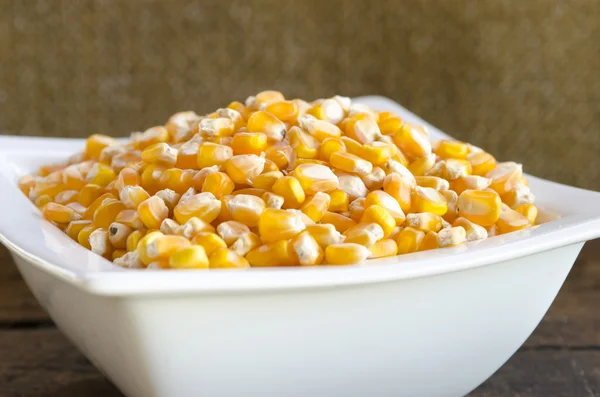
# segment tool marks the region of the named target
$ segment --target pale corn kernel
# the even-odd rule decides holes
[[[384,191],[376,190],[369,193],[366,197],[364,205],[366,209],[367,208],[373,205],[379,205],[383,207],[395,220],[398,224],[402,224],[405,220],[405,215],[400,206],[397,200],[396,200],[390,195]]]
[[[121,170],[126,167],[132,168],[138,171],[141,169],[144,164],[141,160],[141,151],[137,150],[131,151],[116,155],[112,158],[110,166],[117,172]]]
[[[458,194],[451,190],[444,190],[439,192],[445,197],[448,205],[448,211],[443,215],[443,219],[448,222],[453,222],[458,216]]]
[[[323,248],[329,245],[334,244],[342,243],[346,238],[331,224],[315,224],[313,225],[307,225],[306,229],[315,239],[319,245]]]
[[[386,177],[385,171],[381,168],[376,166],[377,167],[373,167],[372,172],[366,175],[361,175],[361,179],[365,185],[369,190],[378,190],[383,187],[383,183]]]
[[[128,208],[133,209],[137,209],[142,202],[151,197],[141,186],[131,186],[127,185],[119,192],[119,197],[122,203]]]
[[[163,142],[167,142],[169,139],[169,134],[166,128],[162,126],[156,126],[148,129],[143,132],[136,132],[132,133],[131,138],[134,148],[141,150],[153,144]]]
[[[201,190],[203,184],[207,176],[214,173],[219,172],[221,168],[221,166],[217,165],[209,167],[206,167],[201,170],[196,172],[193,177],[192,180],[192,187],[193,187],[197,190]]]
[[[89,237],[93,231],[97,229],[93,224],[90,225],[85,227],[81,229],[77,237],[77,240],[80,245],[88,249],[88,250],[91,249],[90,243],[89,241]]]
[[[199,121],[198,126],[198,131],[202,136],[214,138],[215,137],[227,137],[233,135],[235,126],[233,121],[231,119],[224,117],[219,117],[215,118],[204,118]]]
[[[363,198],[368,194],[368,190],[364,183],[360,177],[355,175],[344,174],[338,177],[338,189],[346,193],[350,199]]]
[[[403,123],[393,137],[395,143],[402,152],[409,157],[415,159],[423,157],[430,154],[432,151],[432,146],[429,140],[426,132],[423,127],[405,123]]]
[[[182,194],[194,185],[193,179],[196,175],[196,171],[192,170],[183,170],[176,168],[170,168],[165,170],[160,177],[159,182],[158,188],[161,189],[167,188],[172,190],[178,193],[178,194]]]
[[[109,199],[104,201],[95,211],[93,217],[93,221],[96,227],[107,229],[110,225],[116,218],[119,213],[127,208],[121,201],[114,199]]]
[[[432,188],[424,188],[417,185],[413,190],[411,197],[412,205],[411,210],[415,212],[430,212],[442,216],[448,211],[448,205],[446,199],[440,192]]]
[[[114,248],[121,249],[125,249],[128,236],[134,231],[129,227],[123,224],[118,223],[113,221],[108,228],[108,237],[110,242]]]
[[[257,110],[262,107],[266,107],[267,105],[271,103],[284,101],[285,99],[282,93],[278,91],[272,90],[266,90],[259,93],[255,96],[250,96],[245,100],[246,107],[250,108],[253,110]]]
[[[198,167],[197,156],[199,148],[203,141],[200,135],[195,135],[192,139],[184,143],[179,147],[176,160],[175,167],[183,169],[197,169]]]
[[[398,246],[395,240],[391,239],[392,238],[383,239],[378,241],[370,247],[370,254],[368,258],[371,259],[386,257],[394,256],[398,254]]]
[[[324,141],[327,138],[338,138],[343,134],[339,127],[326,121],[320,120],[310,115],[305,115],[300,117],[299,117],[297,121],[299,126],[306,131],[320,142]]]
[[[522,215],[533,225],[535,224],[538,214],[538,210],[536,206],[532,204],[519,204],[514,210]]]
[[[417,185],[423,187],[432,188],[439,191],[446,190],[450,189],[450,183],[446,180],[442,178],[433,176],[416,176],[415,178]]]
[[[382,238],[386,238],[390,236],[396,226],[396,221],[392,215],[382,206],[378,204],[372,204],[367,207],[364,212],[360,220],[361,223],[375,222],[382,228],[383,234]]]
[[[60,192],[55,196],[54,201],[58,204],[66,205],[67,204],[78,201],[79,196],[79,192],[75,190],[66,190],[61,192]]]
[[[202,186],[202,192],[210,192],[217,198],[227,195],[231,194],[235,188],[235,184],[231,178],[225,173],[221,172],[217,172],[207,176]]]
[[[138,230],[134,230],[133,232],[128,235],[126,242],[126,248],[128,252],[132,252],[136,251],[139,242],[144,235],[143,231]]]
[[[173,211],[174,217],[181,224],[185,224],[191,217],[197,217],[205,222],[209,223],[213,221],[218,217],[221,210],[222,202],[211,193],[206,192],[187,197],[182,197],[179,202],[175,207]]]
[[[488,233],[488,238],[491,237],[493,237],[499,234],[497,226],[495,224],[487,228],[486,229]]]
[[[288,133],[288,137],[290,145],[294,150],[297,158],[302,159],[315,159],[318,157],[320,144],[318,140],[302,130],[300,127],[295,126],[290,129]]]
[[[233,219],[246,225],[252,227],[258,225],[260,217],[266,207],[266,206],[262,198],[251,195],[243,194],[238,194],[228,201],[227,204],[228,209]]]
[[[215,112],[218,117],[230,119],[233,123],[234,127],[234,131],[238,131],[245,126],[245,122],[244,118],[240,112],[234,109],[226,108],[220,108]]]
[[[517,184],[521,181],[523,176],[522,169],[522,165],[512,162],[506,162],[502,163],[498,163],[495,168],[487,173],[486,177],[491,179],[491,183],[490,188],[496,191],[498,194],[503,195],[516,188]]]
[[[313,195],[319,192],[330,192],[337,189],[339,181],[337,177],[330,168],[323,165],[315,164],[299,164],[294,171],[294,176],[300,183],[306,195]]]
[[[139,217],[144,224],[148,229],[159,229],[161,224],[164,219],[168,217],[169,213],[169,209],[161,198],[156,196],[153,196],[142,202],[138,207],[137,210]]]
[[[156,238],[146,243],[146,255],[153,261],[163,259],[168,259],[174,253],[183,248],[190,246],[191,244],[189,240],[181,236],[173,235],[161,235]]]
[[[237,101],[233,101],[226,107],[229,109],[235,110],[236,111],[241,115],[244,120],[247,120],[250,114],[250,109],[243,104]]]
[[[371,108],[370,106],[363,104],[355,103],[351,103],[348,108],[347,111],[348,116],[353,116],[360,113],[365,113],[370,115],[376,119],[377,119],[378,115],[376,111]]]
[[[177,231],[177,235],[178,234],[189,239],[191,239],[199,233],[206,232],[215,233],[216,229],[211,224],[204,221],[197,217],[193,217],[189,219],[185,223],[181,225]]]
[[[154,193],[158,190],[160,190],[159,182],[162,175],[165,170],[164,166],[156,165],[147,165],[141,174],[141,186],[150,193]]]
[[[97,163],[92,166],[86,177],[86,182],[103,186],[108,185],[112,181],[116,179],[116,175],[114,170],[109,166],[99,163]]]
[[[350,203],[349,195],[344,191],[339,189],[333,191],[329,193],[330,199],[330,203],[327,211],[336,212],[344,212],[349,210],[349,201]]]
[[[463,176],[457,179],[452,182],[452,188],[456,193],[460,195],[463,191],[468,190],[482,190],[488,188],[492,182],[491,179],[475,175],[466,175],[468,176]]]
[[[143,268],[143,264],[140,259],[138,254],[134,251],[129,251],[122,256],[114,260],[113,263],[118,266],[130,269],[136,269]]]
[[[314,237],[306,230],[299,234],[299,235],[292,239],[291,244],[300,265],[303,266],[312,266],[320,264],[324,258],[324,252]]]
[[[498,220],[496,222],[497,229],[499,234],[503,234],[527,228],[531,226],[531,224],[527,218],[523,215],[504,204],[503,203]]]
[[[247,259],[239,255],[232,251],[225,248],[218,249],[209,256],[209,268],[214,269],[223,269],[234,268],[238,269],[243,268],[249,268],[250,265]]]
[[[356,226],[357,222],[351,218],[334,212],[327,211],[321,220],[322,223],[328,223],[333,225],[339,233],[343,233],[352,226]]]
[[[226,250],[227,246],[224,240],[215,233],[211,232],[203,231],[195,234],[191,241],[195,245],[199,245],[203,247],[207,255],[211,256],[210,255],[219,249],[225,248]]]
[[[240,184],[249,184],[251,180],[262,173],[264,166],[265,158],[251,154],[249,155],[237,155],[230,158],[224,163],[224,170],[235,183]]]
[[[458,217],[452,224],[453,227],[461,226],[465,229],[466,235],[466,241],[468,242],[480,240],[488,238],[488,233],[486,229],[482,226],[476,224],[463,217]]]
[[[425,251],[439,248],[438,236],[438,232],[429,231],[424,236],[419,248],[419,251]]]
[[[66,207],[70,208],[80,215],[83,216],[87,210],[87,208],[81,205],[81,204],[77,202],[73,202],[65,205]]]
[[[325,250],[325,263],[331,265],[345,265],[358,264],[363,262],[368,258],[371,253],[368,248],[362,245],[353,243],[341,243],[329,245]]]
[[[459,141],[447,140],[439,140],[433,143],[433,152],[438,156],[443,159],[466,159],[470,151],[469,146],[465,143]]]
[[[64,185],[66,189],[70,189],[79,190],[86,184],[85,179],[82,173],[77,166],[73,165],[65,168],[62,172],[61,178]],[[33,184],[30,183],[30,187],[26,194],[35,186],[35,180],[32,179]],[[19,183],[20,187],[22,191],[24,186],[22,179]]]
[[[294,209],[299,207],[305,200],[306,196],[300,182],[294,176],[285,176],[275,182],[272,187],[272,192],[284,198],[283,208],[290,208]]]
[[[180,225],[175,221],[169,218],[165,218],[162,222],[160,226],[159,231],[166,235],[178,235],[179,231],[181,225]]]
[[[31,175],[25,175],[21,177],[20,177],[18,181],[18,185],[20,190],[27,196],[29,196],[30,191],[35,187],[36,183],[36,182],[35,178]]]
[[[240,236],[251,231],[248,226],[242,223],[235,221],[226,221],[218,225],[216,229],[217,233],[229,247],[230,246],[235,243]]]
[[[81,230],[86,227],[92,225],[92,222],[89,220],[76,220],[70,222],[65,230],[65,233],[72,239],[76,241]]]
[[[126,167],[120,171],[118,175],[115,183],[115,187],[119,192],[126,186],[135,186],[141,184],[140,178],[136,170]]]
[[[425,235],[423,231],[410,227],[404,227],[397,236],[396,240],[398,247],[398,254],[406,254],[416,252],[419,250]]]
[[[330,196],[326,193],[321,192],[317,192],[314,196],[310,197],[305,201],[300,209],[306,215],[315,222],[319,222],[330,207],[331,200]]]
[[[87,184],[81,189],[78,202],[79,201],[83,206],[87,207],[92,204],[95,200],[103,194],[103,189],[101,186],[93,184]]]
[[[535,200],[534,196],[531,192],[529,187],[523,183],[519,181],[513,189],[507,192],[501,196],[503,202],[510,207],[514,209],[519,206],[525,204],[533,204]]]
[[[391,173],[396,173],[400,175],[403,179],[412,186],[416,185],[416,181],[414,175],[403,165],[397,161],[392,159],[388,161],[386,165],[388,174]]]
[[[280,240],[260,246],[247,253],[246,258],[252,267],[262,267],[285,266],[295,266],[299,265],[298,257],[296,255],[293,249],[293,245],[287,240]]]
[[[187,141],[193,133],[194,128],[200,118],[194,111],[183,111],[174,114],[169,118],[165,126],[171,138],[171,141],[176,142]]]
[[[301,211],[297,209],[287,209],[286,211],[297,213],[300,216],[302,221],[305,225],[306,226],[315,224],[315,222],[307,215]]]
[[[260,153],[266,150],[268,146],[268,138],[266,134],[262,132],[239,132],[234,135],[231,145],[232,150],[234,155],[245,154],[251,154],[260,155]]]
[[[471,152],[466,158],[472,166],[472,174],[475,175],[484,176],[491,171],[496,167],[496,159],[490,154],[483,151],[475,152]]]
[[[465,160],[453,159],[442,160],[444,165],[442,177],[450,181],[456,180],[457,179],[471,174],[472,168],[469,162]]]
[[[280,141],[284,139],[286,135],[286,128],[285,124],[271,113],[264,111],[258,111],[251,114],[247,121],[247,132],[261,132],[266,134],[269,139],[276,141]]]
[[[119,143],[114,138],[104,135],[98,134],[94,134],[89,137],[86,141],[85,152],[85,158],[99,160],[101,152],[105,148],[112,145],[116,145]]]
[[[396,240],[396,239],[399,234],[403,229],[405,227],[401,226],[396,226],[393,230],[389,237],[388,238]]]
[[[357,198],[352,201],[349,205],[348,210],[349,214],[348,216],[353,220],[356,222],[360,221],[361,218],[365,211],[365,203],[366,199],[364,198]]]
[[[502,205],[501,199],[495,192],[489,191],[465,190],[459,197],[457,202],[459,215],[479,225],[486,227],[492,226],[497,221],[500,216]]]
[[[155,194],[156,196],[162,198],[165,203],[169,209],[170,212],[172,212],[174,208],[182,197],[180,194],[171,189],[167,188],[159,191]]]
[[[382,228],[378,223],[372,222],[362,222],[346,230],[343,234],[346,243],[354,243],[362,245],[368,248],[372,246],[376,242],[384,237],[384,232]]]
[[[369,162],[357,156],[347,152],[340,151],[333,153],[330,157],[330,164],[334,167],[347,172],[356,173],[360,175],[365,175],[370,173],[373,169],[373,165]]]
[[[410,172],[416,177],[423,176],[430,170],[434,167],[436,160],[436,155],[432,153],[417,159],[410,163],[407,167]]]
[[[178,153],[177,149],[172,148],[166,143],[161,142],[149,146],[142,151],[141,156],[142,160],[150,164],[155,163],[162,164],[166,166],[174,166],[177,161],[177,157]]]
[[[197,164],[198,168],[202,170],[206,167],[209,167],[217,165],[222,165],[229,159],[233,156],[233,151],[231,147],[210,142],[203,142],[199,147],[197,153]]]
[[[347,136],[363,144],[370,144],[381,135],[377,120],[372,114],[366,113],[358,113],[350,116],[344,126],[344,131]]]
[[[291,164],[295,162],[295,157],[296,155],[293,148],[288,144],[284,142],[277,142],[266,149],[265,153],[266,159],[272,162],[281,170],[286,170]]]
[[[98,255],[102,256],[108,259],[111,258],[112,250],[107,230],[102,228],[98,228],[93,231],[89,236],[89,243],[91,251]]]
[[[346,147],[343,141],[339,138],[327,138],[322,141],[319,150],[319,159],[324,161],[329,162],[332,154],[339,151],[345,151]]]
[[[169,257],[169,267],[176,269],[207,269],[209,266],[209,261],[206,253],[203,247],[199,245],[194,245],[182,248],[174,253]]]
[[[332,124],[337,124],[343,119],[345,115],[345,111],[343,106],[341,102],[334,98],[329,98],[331,99],[326,99],[315,105],[306,111],[306,113],[317,118],[318,119],[326,121]]]
[[[261,245],[262,243],[259,236],[252,232],[246,232],[239,236],[234,243],[230,247],[234,252],[241,256],[245,256],[247,253]]]
[[[258,224],[259,232],[262,241],[266,243],[292,238],[298,234],[306,228],[301,216],[297,213],[284,210],[267,208],[261,213]]]
[[[137,210],[127,209],[122,211],[116,216],[115,221],[116,222],[123,224],[133,229],[138,230],[144,228],[144,225],[139,216]]]
[[[408,214],[406,218],[406,226],[412,227],[426,232],[432,231],[437,232],[442,229],[443,225],[443,220],[441,216],[432,213],[425,212],[419,213]]]
[[[443,229],[438,232],[438,243],[440,248],[450,246],[454,246],[462,244],[466,241],[466,232],[464,228],[460,226]]]
[[[411,198],[412,188],[410,183],[397,173],[393,173],[386,176],[383,183],[383,191],[385,192],[395,199],[399,204],[402,210],[402,211],[406,212],[410,210],[411,206]]]
[[[284,201],[283,197],[270,192],[265,192],[262,197],[262,198],[266,205],[266,208],[281,209],[283,205]]]

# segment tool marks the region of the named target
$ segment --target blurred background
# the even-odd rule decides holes
[[[363,0],[148,1],[106,0],[0,0],[0,134],[82,137],[98,132],[119,137],[164,122],[175,111],[194,110],[202,114],[265,89],[278,89],[288,97],[311,99],[339,94],[349,96],[378,94],[390,97],[453,136],[484,147],[499,159],[523,162],[527,173],[586,188],[600,191],[600,0],[425,0],[368,2]]]

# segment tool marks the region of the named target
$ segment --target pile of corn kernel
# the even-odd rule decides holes
[[[36,176],[26,175],[19,180],[20,189],[41,209],[43,217],[64,231],[72,240],[125,268],[239,268],[277,266],[341,265],[360,263],[369,258],[378,258],[457,245],[526,228],[536,223],[537,211],[520,164],[512,162],[497,163],[492,155],[470,144],[448,140],[430,141],[426,128],[408,123],[392,112],[379,112],[340,96],[308,102],[300,99],[286,100],[279,91],[264,91],[242,102],[235,102],[202,117],[191,111],[174,114],[166,124],[131,134],[131,139],[124,143],[102,134],[88,137],[84,151],[71,157],[65,164],[42,167]]]

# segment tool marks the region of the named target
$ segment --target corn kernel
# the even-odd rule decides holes
[[[254,188],[262,189],[267,190],[271,189],[274,184],[285,175],[279,171],[270,171],[268,172],[264,172],[253,179],[252,179],[251,183]]]
[[[491,179],[491,183],[490,188],[496,191],[498,194],[503,195],[515,188],[522,178],[522,165],[512,162],[498,163],[495,168],[487,173],[486,177]]]
[[[260,217],[266,207],[265,203],[260,197],[244,194],[240,194],[235,196],[227,202],[228,209],[233,219],[250,227],[258,225]]]
[[[260,246],[262,243],[258,235],[252,232],[246,232],[239,236],[234,243],[230,247],[235,253],[241,256],[245,256],[249,252],[254,249]]]
[[[161,142],[149,146],[142,151],[141,157],[144,162],[151,164],[155,163],[162,164],[166,166],[174,166],[177,160],[178,151],[170,146],[166,143]]]
[[[376,222],[382,229],[384,235],[380,238],[387,238],[393,231],[396,226],[396,221],[392,215],[381,205],[377,204],[372,204],[367,206],[360,220],[361,224],[362,223]]]
[[[266,208],[281,209],[283,205],[284,201],[283,197],[270,192],[265,192],[262,196],[262,198],[266,205]]]
[[[227,245],[223,239],[213,232],[202,231],[195,234],[191,241],[194,245],[198,245],[203,247],[207,255],[211,255],[219,249],[223,248],[227,249]]]
[[[136,251],[139,242],[144,235],[143,231],[138,230],[134,230],[133,232],[128,235],[126,242],[126,249],[128,252],[132,252]]]
[[[460,226],[439,230],[438,235],[438,243],[440,248],[449,246],[453,246],[461,244],[466,241],[466,232],[464,228]]]
[[[291,146],[283,142],[277,142],[266,149],[265,153],[266,159],[272,161],[280,170],[284,170],[288,168],[295,160],[295,152]]]
[[[370,173],[373,169],[373,165],[369,162],[357,156],[347,152],[340,151],[333,153],[330,157],[330,162],[332,166],[344,171],[355,173],[361,175],[365,175]]]
[[[276,194],[282,196],[284,200],[283,208],[297,208],[304,202],[306,197],[303,189],[299,181],[294,177],[290,176],[286,176],[276,181],[272,187],[272,191]]]
[[[315,195],[307,199],[302,206],[300,210],[315,222],[319,222],[322,218],[330,206],[331,199],[329,195],[325,193],[321,192],[317,192]]]
[[[398,247],[396,241],[390,238],[384,239],[378,241],[370,247],[370,254],[368,258],[371,259],[386,257],[393,256],[397,255],[398,251]]]
[[[426,232],[432,231],[437,232],[442,229],[442,224],[443,220],[441,216],[434,214],[425,212],[423,213],[408,214],[406,218],[406,225]]]
[[[451,187],[448,181],[439,177],[431,176],[415,176],[416,184],[422,187],[432,188],[439,191],[443,190],[447,190]]]
[[[137,209],[142,202],[151,197],[141,186],[126,186],[119,192],[119,197],[122,203],[127,207],[131,209]]]
[[[306,131],[320,142],[324,141],[327,138],[339,138],[342,134],[342,132],[337,126],[326,121],[320,120],[310,115],[306,115],[298,118],[298,124],[302,129]]]
[[[456,193],[460,195],[463,191],[468,190],[481,190],[485,189],[491,185],[491,179],[479,176],[473,175],[466,175],[454,180],[452,184],[452,188]]]
[[[330,198],[330,202],[328,210],[332,212],[344,212],[349,210],[349,196],[345,191],[337,189],[329,193]]]
[[[536,206],[532,204],[519,204],[515,209],[515,211],[519,213],[525,217],[532,225],[534,225],[536,221],[538,213],[538,210]]]
[[[364,205],[366,209],[367,208],[373,205],[379,205],[385,209],[395,220],[398,224],[402,224],[405,219],[405,215],[400,206],[397,200],[396,200],[390,195],[384,191],[376,190],[369,193],[366,197]]]
[[[77,240],[79,244],[88,249],[91,249],[91,244],[90,246],[89,238],[91,234],[95,229],[96,231],[96,227],[92,224],[81,229],[77,237]]]
[[[315,164],[299,164],[294,171],[294,176],[300,183],[306,195],[313,195],[319,192],[330,192],[338,188],[338,177],[333,173],[331,169],[323,165]]]
[[[366,113],[357,113],[357,114],[350,116],[344,127],[345,135],[363,144],[370,144],[381,135],[377,120],[373,115]]]
[[[75,220],[70,222],[65,230],[65,233],[72,239],[76,241],[78,240],[78,236],[82,229],[93,224],[90,220]]]
[[[448,222],[453,222],[458,216],[458,194],[451,190],[444,190],[440,192],[444,197],[447,201],[448,207],[448,211],[443,215],[443,219]]]
[[[200,118],[194,111],[182,111],[174,114],[170,117],[165,126],[170,136],[172,142],[177,142],[186,141],[191,138],[195,126],[198,122]]]
[[[535,199],[528,186],[521,182],[517,183],[513,189],[507,192],[501,196],[503,202],[513,209],[523,204],[533,204]]]
[[[204,169],[205,167],[209,167],[217,165],[222,165],[229,159],[233,156],[233,151],[231,147],[210,142],[205,142],[200,145],[197,154],[197,165],[199,169]]]
[[[403,123],[393,137],[394,142],[403,153],[407,156],[414,159],[420,158],[429,155],[432,151],[432,146],[429,140],[426,132],[423,127],[418,126],[406,123]]]
[[[410,227],[404,227],[397,236],[396,240],[398,247],[398,254],[404,254],[416,252],[419,250],[425,236],[425,234],[423,231]]]
[[[293,246],[288,240],[280,240],[259,247],[254,249],[247,254],[246,258],[252,267],[292,266],[296,266],[299,265],[298,257],[294,251]]]
[[[403,123],[402,119],[396,115],[389,112],[380,112],[379,114],[378,123],[380,130],[382,134],[387,136],[396,134],[402,125]]]
[[[268,138],[266,134],[262,132],[251,132],[245,133],[241,132],[235,134],[232,141],[231,146],[234,155],[245,154],[251,154],[260,155],[260,153],[266,150],[268,145]]]
[[[79,201],[82,205],[87,207],[91,205],[95,200],[103,194],[103,189],[101,186],[93,184],[87,184],[81,189],[79,197]]]
[[[131,269],[143,268],[143,264],[140,259],[136,251],[129,251],[123,255],[115,259],[114,259],[113,263],[118,266]]]
[[[203,247],[199,245],[194,245],[182,248],[174,253],[169,257],[169,267],[177,269],[205,269],[209,267],[209,261],[206,253]]]
[[[419,251],[425,251],[439,248],[438,236],[438,232],[429,231],[424,236],[419,248]]]
[[[411,194],[412,190],[411,185],[408,181],[398,174],[393,173],[386,176],[383,183],[383,190],[397,201],[401,207],[402,211],[406,212],[410,210],[412,203],[411,198]]]
[[[286,128],[285,124],[271,113],[264,111],[256,111],[248,118],[247,127],[246,126],[248,132],[261,132],[266,134],[269,139],[276,141],[280,141],[284,139],[286,135]]]
[[[116,216],[115,221],[116,222],[123,224],[133,229],[138,230],[144,228],[144,224],[139,217],[137,210],[127,209],[122,211]]]
[[[320,264],[323,260],[324,256],[324,252],[314,237],[307,231],[303,231],[291,241],[291,245],[296,257],[298,258],[298,261],[301,266],[312,266]]]
[[[316,159],[319,153],[319,148],[320,144],[318,140],[302,130],[301,128],[294,126],[289,130],[288,135],[290,145],[294,150],[298,158],[305,159]]]
[[[95,253],[110,260],[113,249],[109,241],[108,234],[107,230],[102,228],[96,228],[89,236],[89,243],[91,251]]]
[[[315,105],[306,111],[306,114],[313,116],[320,120],[328,122],[332,124],[337,124],[343,119],[345,115],[345,111],[342,104],[337,100],[333,98],[329,98],[331,99],[326,99]]]
[[[197,217],[207,223],[214,221],[220,213],[222,204],[220,200],[211,193],[206,192],[197,194],[190,197],[182,197],[179,202],[175,207],[173,211],[174,217],[181,224],[185,224],[191,217]],[[168,209],[165,204],[165,206],[168,215]]]
[[[218,235],[224,240],[228,247],[235,243],[240,236],[246,233],[249,233],[250,231],[249,227],[242,223],[235,221],[226,221],[218,225],[216,230]]]
[[[327,223],[331,224],[335,227],[338,232],[342,233],[351,227],[357,224],[353,219],[343,215],[328,211],[327,211],[321,220],[322,223]]]
[[[479,225],[487,227],[492,226],[498,219],[500,215],[502,203],[498,194],[488,191],[466,190],[458,197],[458,203],[459,215]]]
[[[356,222],[360,221],[365,211],[365,203],[366,199],[364,198],[355,198],[349,205],[348,211],[349,213],[349,217]]]
[[[263,242],[268,243],[280,240],[292,238],[305,229],[305,225],[300,215],[296,213],[283,210],[273,209],[268,208],[264,210],[260,216],[258,224],[259,232],[261,238]]]
[[[178,235],[179,230],[181,225],[180,225],[175,221],[169,218],[165,218],[162,222],[160,226],[159,231],[166,235]]]
[[[432,188],[423,188],[417,185],[413,190],[411,198],[412,204],[411,209],[415,212],[430,212],[442,216],[448,211],[448,205],[445,197],[436,190]]]
[[[85,154],[85,158],[99,160],[101,152],[105,147],[117,144],[119,143],[115,139],[105,135],[97,134],[91,135],[86,141]]]
[[[138,207],[137,210],[139,217],[144,224],[148,229],[159,229],[160,226],[163,220],[168,217],[169,213],[169,209],[168,208],[162,199],[156,196],[153,196],[142,202]]]
[[[410,163],[407,167],[412,174],[416,176],[423,176],[434,167],[436,159],[436,154],[430,154],[423,157],[417,159]]]
[[[499,217],[496,223],[497,229],[499,234],[503,234],[527,228],[531,226],[531,224],[527,218],[523,215],[504,204],[502,205]]]
[[[166,128],[162,126],[156,126],[148,129],[141,133],[137,132],[132,134],[132,141],[134,148],[141,150],[153,144],[163,142],[167,142],[169,139],[169,134]]]
[[[339,244],[333,244],[328,246],[325,250],[325,263],[332,265],[343,265],[358,264],[366,260],[371,253],[368,248],[362,245],[353,243],[341,243]]]
[[[451,225],[455,227],[459,226],[463,227],[466,233],[466,242],[481,240],[487,238],[488,234],[487,230],[483,227],[474,223],[463,217],[458,217]]]
[[[222,172],[217,172],[207,176],[202,186],[202,192],[208,192],[213,194],[217,198],[227,195],[231,194],[235,188],[235,184],[228,175]]]
[[[479,152],[471,152],[466,158],[472,166],[472,175],[485,176],[496,167],[496,160],[491,154],[481,151]]]
[[[162,260],[160,259],[167,260],[173,254],[181,249],[188,247],[191,245],[190,241],[182,236],[172,235],[162,235],[162,234],[154,238],[146,241],[145,247],[145,254],[151,261]],[[149,233],[147,236],[151,235],[153,233]],[[140,256],[143,261],[142,255]],[[142,241],[146,238],[145,236]],[[139,248],[138,253],[139,255]]]
[[[434,143],[433,148],[434,146],[433,152],[438,156],[443,159],[466,159],[470,151],[469,145],[459,141],[445,140],[439,140]]]
[[[382,228],[378,223],[372,222],[362,222],[349,228],[342,234],[345,238],[344,243],[354,243],[362,245],[368,248],[384,237],[384,232]]]
[[[54,201],[58,204],[66,205],[67,204],[78,201],[79,196],[79,192],[75,190],[66,190],[61,192],[60,192],[55,196]]]
[[[249,155],[237,155],[230,158],[224,163],[224,170],[235,183],[240,184],[249,184],[251,180],[262,173],[264,166],[265,158],[251,154]]]
[[[93,165],[86,177],[86,182],[103,186],[105,186],[116,178],[116,175],[113,169],[109,166],[99,163]]]
[[[110,242],[114,248],[121,249],[125,249],[128,236],[134,231],[129,227],[123,224],[118,223],[113,221],[108,228],[108,237]]]

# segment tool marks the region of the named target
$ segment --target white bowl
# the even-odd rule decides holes
[[[45,163],[61,160],[83,147],[83,140],[31,138],[0,136],[0,239],[10,250],[23,277],[39,301],[59,327],[81,351],[129,397],[243,396],[247,397],[284,396],[460,396],[468,393],[498,369],[530,335],[555,297],[585,241],[600,236],[600,194],[527,176],[542,209],[541,218],[554,219],[557,212],[563,216],[534,228],[457,247],[371,261],[364,266],[272,269],[251,269],[247,271],[141,271],[121,269],[77,245],[56,228],[39,217],[39,212],[16,187],[17,177]],[[416,123],[427,124],[386,97],[363,97],[356,100],[380,110],[391,110]],[[433,137],[446,135],[429,125]]]

